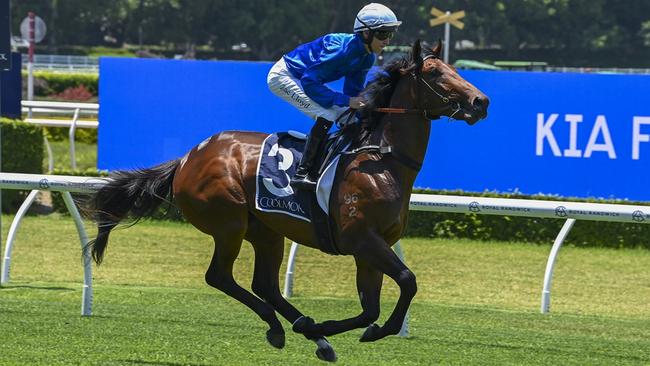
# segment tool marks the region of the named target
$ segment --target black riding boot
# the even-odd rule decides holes
[[[315,190],[317,178],[314,178],[316,166],[315,165],[316,159],[326,139],[329,130],[333,124],[333,122],[319,116],[308,137],[306,143],[300,163],[294,176],[291,180],[291,185],[298,189],[306,189]]]

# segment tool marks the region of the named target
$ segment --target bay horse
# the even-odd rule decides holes
[[[214,239],[214,253],[205,275],[205,282],[247,306],[269,325],[266,339],[273,347],[282,348],[285,343],[285,332],[276,312],[292,324],[292,329],[318,344],[317,357],[333,362],[337,355],[324,337],[367,326],[360,340],[364,342],[373,341],[398,333],[417,288],[415,276],[390,248],[405,232],[412,187],[423,161],[428,143],[431,120],[443,115],[472,124],[486,117],[489,100],[481,91],[458,75],[455,69],[440,59],[441,41],[434,48],[423,47],[416,41],[409,56],[393,62],[383,68],[383,75],[368,85],[363,94],[367,103],[361,111],[367,131],[351,147],[390,146],[393,152],[383,153],[368,148],[341,157],[330,197],[330,212],[340,253],[353,256],[356,264],[356,282],[362,310],[360,314],[346,319],[316,322],[299,311],[282,296],[279,287],[279,272],[283,258],[285,237],[303,245],[315,248],[310,223],[287,215],[260,211],[255,208],[256,170],[262,142],[269,135],[262,133],[234,131],[220,132],[195,147],[184,157],[147,169],[115,171],[110,174],[106,185],[92,196],[86,208],[98,225],[97,237],[87,244],[97,265],[101,263],[111,230],[126,218],[135,222],[154,213],[161,203],[172,200],[188,222]],[[255,254],[252,294],[233,279],[232,269],[244,239],[250,242]],[[374,324],[380,313],[380,293],[383,275],[389,276],[399,286],[400,294],[396,306],[383,326]]]

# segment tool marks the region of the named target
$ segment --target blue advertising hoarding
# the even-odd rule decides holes
[[[552,194],[567,197],[596,197],[650,201],[650,105],[645,101],[650,93],[650,76],[520,72],[464,71],[460,73],[492,99],[488,118],[473,126],[443,118],[432,122],[430,141],[424,166],[416,181],[416,186],[437,189],[459,189],[467,191],[490,191]],[[266,75],[273,63],[187,61],[101,58],[100,63],[100,119],[98,168],[108,170],[149,166],[184,155],[190,148],[216,132],[229,129],[271,132],[292,129],[307,132],[312,124],[308,118],[272,94],[266,86]]]
[[[461,74],[492,98],[488,119],[473,126],[457,123],[434,122],[424,169],[416,183],[422,186],[444,189],[461,189],[471,191],[495,190],[501,192],[543,193],[564,196],[650,200],[650,104],[646,101],[650,91],[650,75],[614,75],[528,72],[490,72],[466,71]]]
[[[21,113],[22,88],[21,65],[21,54],[16,52],[9,53],[9,58],[11,61],[11,69],[7,70],[0,70],[0,104],[1,116],[14,119],[21,119]]]
[[[188,151],[207,137],[224,130],[245,130],[271,132],[290,129],[305,131],[311,124],[310,119],[271,93],[266,86],[266,76],[272,64],[253,62],[223,62],[147,59],[101,58],[99,87],[100,105],[99,119],[98,168],[108,170],[138,167],[145,167],[182,156]]]

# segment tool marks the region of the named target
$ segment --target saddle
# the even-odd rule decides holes
[[[319,156],[317,156],[317,161],[316,165],[318,168],[316,172],[319,179],[329,164],[350,145],[354,136],[353,133],[354,126],[347,127],[343,129],[340,129],[330,134],[327,139],[323,150],[319,152]]]
[[[334,226],[329,215],[329,196],[335,176],[338,159],[354,138],[358,127],[353,124],[344,127],[331,134],[326,141],[325,147],[317,158],[315,164],[319,178],[317,191],[301,190],[294,191],[289,183],[291,177],[295,172],[301,158],[306,136],[294,131],[276,133],[268,136],[262,145],[257,170],[256,210],[279,213],[289,215],[312,223],[314,240],[322,251],[331,254],[340,254],[335,237]]]

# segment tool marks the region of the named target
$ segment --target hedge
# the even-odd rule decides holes
[[[97,129],[85,128],[77,128],[75,131],[75,141],[90,144],[96,144],[97,142],[98,134]],[[50,141],[69,141],[69,127],[46,127],[45,132],[47,136]]]
[[[43,152],[43,132],[41,127],[32,124],[28,124],[21,121],[2,118],[0,121],[2,145],[2,172],[8,172],[21,173],[42,174]],[[27,191],[7,190],[2,190],[2,212],[15,212],[18,207],[22,204],[28,193]]]
[[[548,244],[553,242],[565,221],[564,219],[535,218],[489,215],[442,213],[433,212],[411,211],[405,236],[414,237],[447,238],[466,238],[479,240],[514,241],[542,244]],[[577,220],[565,241],[567,245],[582,246],[591,246],[621,248],[643,248],[650,249],[650,225],[640,224]],[[588,199],[564,198],[544,196],[536,196],[516,194],[498,194],[493,192],[475,193],[455,191],[418,190],[414,193],[440,194],[489,197],[586,202],[620,204],[648,205],[648,202],[636,202]]]
[[[67,89],[76,87],[83,85],[92,95],[97,96],[98,94],[98,84],[99,76],[95,73],[69,73],[46,71],[34,71],[34,93],[38,96],[47,96],[61,93]],[[27,78],[27,73],[23,70],[23,78]],[[22,85],[28,85],[25,81]]]

